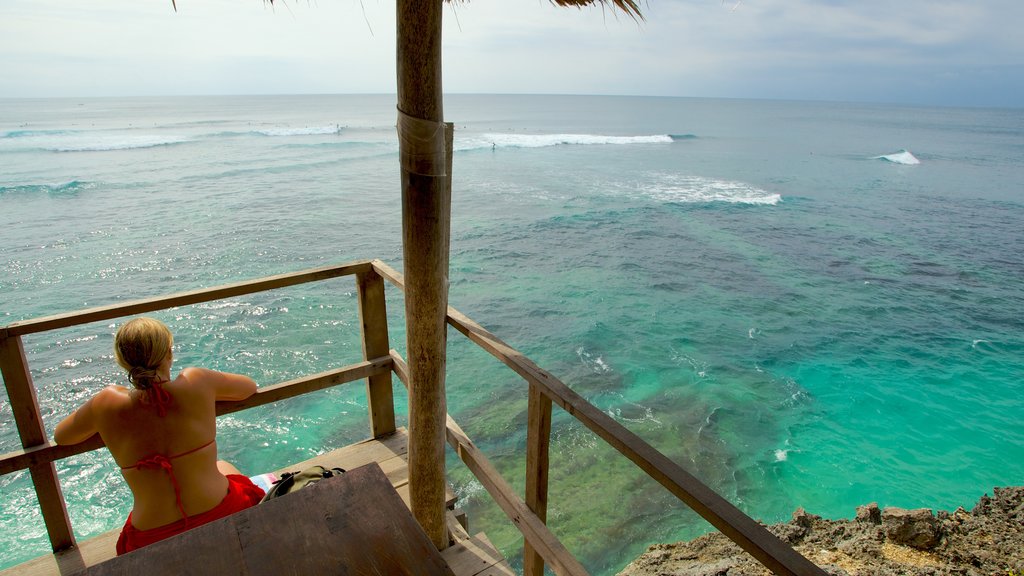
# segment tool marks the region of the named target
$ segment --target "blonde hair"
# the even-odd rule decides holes
[[[158,369],[169,353],[173,342],[173,337],[168,327],[158,320],[147,317],[139,317],[127,322],[120,327],[116,334],[114,350],[118,364],[128,372],[128,379],[137,389],[149,389],[158,376]]]

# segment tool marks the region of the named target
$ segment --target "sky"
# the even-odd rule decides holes
[[[1024,3],[1019,0],[641,0],[642,22],[606,7],[561,8],[545,0],[461,0],[445,5],[443,41],[443,85],[446,93],[592,94],[851,101],[923,105],[1024,107]],[[272,5],[259,0],[177,0],[177,13],[169,0],[0,0],[0,98],[241,94],[395,93],[395,4],[393,0],[279,0]]]

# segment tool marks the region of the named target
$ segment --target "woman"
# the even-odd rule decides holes
[[[251,506],[260,501],[264,492],[229,463],[217,460],[215,408],[216,400],[243,400],[257,391],[255,382],[246,376],[193,367],[185,368],[172,380],[171,375],[173,336],[164,324],[152,318],[136,318],[122,325],[115,337],[116,362],[128,372],[129,387],[112,385],[104,388],[57,425],[53,438],[57,444],[77,444],[98,433],[105,443],[133,494],[134,504],[117,543],[117,555],[125,553]]]

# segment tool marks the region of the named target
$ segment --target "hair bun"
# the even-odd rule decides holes
[[[158,370],[139,366],[133,366],[128,373],[128,380],[134,385],[139,388],[148,388],[157,377],[157,371]]]

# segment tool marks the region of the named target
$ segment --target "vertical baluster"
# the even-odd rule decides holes
[[[546,523],[548,487],[549,452],[552,411],[552,401],[540,391],[536,385],[530,384],[528,400],[526,482],[525,503],[537,515],[541,521]],[[526,542],[524,548],[524,576],[544,576],[544,559]]]
[[[357,275],[357,282],[363,351],[365,360],[388,355],[390,350],[387,321],[384,282],[376,271],[372,269]],[[370,429],[373,437],[380,437],[396,430],[391,372],[386,372],[372,376],[367,379],[367,392],[370,420]]]
[[[27,361],[20,336],[9,336],[5,333],[0,335],[0,367],[23,448],[28,448],[47,443],[47,438],[39,408],[37,396],[28,368]],[[66,506],[53,462],[30,467],[29,469],[53,551],[58,551],[74,546],[75,542]]]

